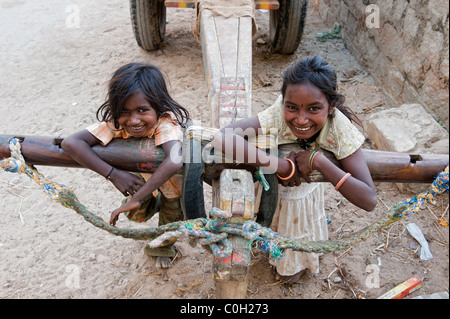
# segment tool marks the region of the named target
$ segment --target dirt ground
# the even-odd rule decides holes
[[[25,0],[0,0],[0,134],[11,134],[64,137],[95,122],[95,111],[105,98],[107,80],[118,66],[133,61],[148,61],[160,67],[168,75],[172,96],[189,109],[193,118],[209,126],[209,112],[201,47],[193,35],[195,12],[190,9],[169,9],[165,48],[154,52],[145,52],[137,46],[131,29],[128,1],[118,0],[35,1]],[[190,248],[186,239],[178,243],[182,255],[168,271],[161,271],[155,267],[155,261],[143,254],[144,242],[114,236],[89,224],[71,210],[50,201],[38,186],[22,175],[0,172],[0,299],[25,299],[36,298],[111,299],[174,298],[215,299],[215,285],[212,279],[211,255],[200,247]],[[376,298],[402,282],[416,275],[422,279],[423,287],[406,298],[447,291],[449,283],[448,227],[439,226],[438,220],[448,207],[448,193],[437,197],[435,203],[347,250],[322,255],[320,272],[315,276],[308,272],[297,284],[288,286],[276,282],[270,270],[266,256],[255,254],[251,268],[248,295],[250,299],[329,299]],[[256,17],[259,29],[254,39],[253,60],[253,114],[271,105],[279,93],[281,72],[296,58],[316,54],[321,55],[335,66],[349,106],[364,120],[369,113],[382,108],[369,108],[386,100],[371,77],[358,64],[340,40],[317,41],[316,34],[327,29],[311,5],[301,48],[292,56],[273,54],[268,49],[268,12],[258,12]],[[396,203],[415,194],[400,193],[395,184],[377,184],[379,203],[375,212],[367,213],[350,204],[328,185],[326,210],[331,222],[329,226],[330,239],[337,238],[371,224]],[[89,209],[107,220],[112,210],[119,206],[121,194],[103,178],[88,170],[70,168],[38,167],[41,173],[53,181],[69,186]],[[428,261],[419,259],[419,246],[405,228],[408,223],[416,223],[425,235],[434,258]],[[117,226],[140,228],[157,225],[153,218],[147,225],[137,225],[120,218]],[[206,187],[207,208],[210,209],[210,189]]]

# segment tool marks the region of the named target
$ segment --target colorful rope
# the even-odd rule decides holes
[[[60,191],[69,189],[66,186],[58,184],[48,180],[41,174],[37,170],[34,166],[28,166],[25,161],[21,153],[21,147],[20,143],[18,139],[12,139],[9,144],[11,155],[11,157],[0,161],[0,168],[7,172],[18,173],[24,173],[43,188],[44,192],[50,197],[52,201],[57,202],[59,201],[59,196]]]
[[[426,204],[434,199],[437,194],[441,194],[444,192],[449,190],[449,166],[447,166],[435,179],[432,184],[428,190],[417,195],[409,199],[406,199],[399,203],[400,205],[404,205],[406,208],[399,213],[399,215],[404,216],[410,216],[418,211],[422,205]]]
[[[202,218],[194,220],[183,221],[146,229],[123,229],[112,226],[96,215],[88,211],[84,205],[80,203],[74,193],[65,186],[49,181],[32,166],[27,165],[20,151],[20,142],[14,138],[10,142],[11,157],[0,161],[0,168],[7,172],[24,173],[41,186],[45,192],[54,202],[58,202],[64,206],[72,209],[84,217],[90,223],[115,235],[138,240],[150,240],[150,247],[162,247],[174,243],[182,236],[187,236],[192,246],[199,244],[210,249],[217,258],[226,258],[232,254],[233,247],[228,238],[229,234],[241,236],[247,240],[249,245],[256,249],[267,253],[274,259],[282,258],[285,249],[291,249],[297,251],[323,253],[346,249],[351,245],[366,239],[370,235],[395,222],[405,216],[409,216],[419,210],[420,206],[429,202],[437,195],[449,190],[449,166],[436,177],[429,190],[397,204],[384,216],[377,221],[361,230],[336,240],[310,242],[306,242],[285,237],[250,220],[242,224],[230,224],[231,213],[215,208],[211,209],[211,219]]]

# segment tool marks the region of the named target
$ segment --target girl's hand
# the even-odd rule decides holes
[[[299,175],[306,181],[309,183],[311,182],[311,178],[310,180],[309,175],[312,171],[312,170],[310,166],[310,159],[313,152],[309,151],[303,151],[296,153],[295,160],[297,167],[299,171]],[[317,154],[314,159],[314,160],[318,160],[316,159],[322,154]]]
[[[114,226],[115,226],[119,216],[121,213],[129,211],[131,215],[132,214],[138,209],[139,209],[141,205],[139,201],[133,200],[133,198],[130,199],[130,200],[111,213],[111,217],[109,223]]]
[[[110,176],[110,180],[119,191],[125,196],[131,195],[132,196],[138,191],[140,187],[146,183],[142,179],[137,176],[127,172],[116,169],[114,169]]]
[[[292,160],[293,164],[294,162],[294,167],[295,171],[293,175],[290,179],[286,180],[279,180],[282,185],[286,187],[290,187],[299,186],[301,183],[301,177],[300,173],[295,164],[296,162],[296,153],[292,151],[289,155],[288,159]],[[292,172],[292,166],[289,162],[285,161],[289,164],[289,173]]]

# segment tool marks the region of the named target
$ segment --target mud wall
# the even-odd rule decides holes
[[[398,106],[404,103],[420,103],[437,120],[449,127],[449,23],[448,19],[449,7],[447,0],[340,0],[315,0],[311,2],[319,12],[326,25],[332,28],[335,22],[341,25],[341,33],[346,46],[364,68],[375,77],[380,87],[389,98],[392,107]]]

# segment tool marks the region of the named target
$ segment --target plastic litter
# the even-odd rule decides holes
[[[410,299],[449,299],[449,293],[447,292],[438,292],[440,293],[436,293],[429,295],[425,295],[412,298]]]
[[[421,246],[420,255],[420,259],[423,260],[429,260],[433,259],[433,256],[430,250],[428,243],[419,227],[415,224],[413,223],[409,223],[406,227],[409,232],[411,235],[413,237],[418,241]]]

